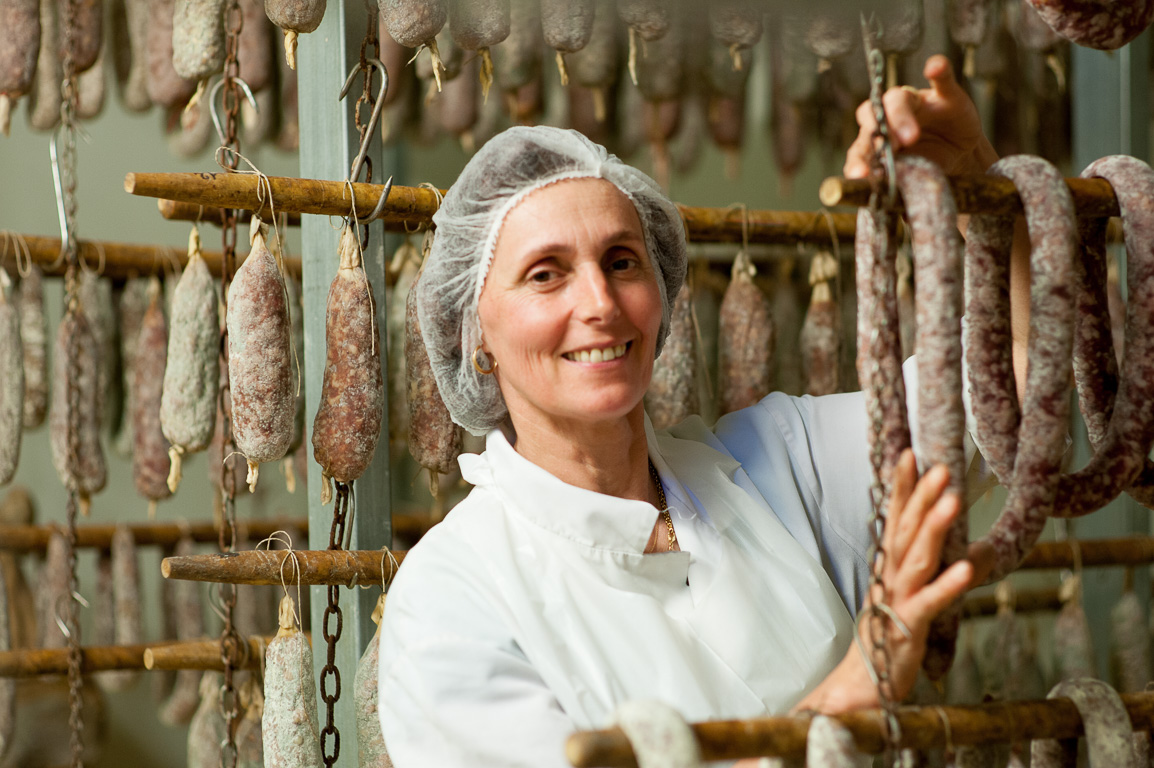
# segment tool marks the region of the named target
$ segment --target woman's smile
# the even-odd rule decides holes
[[[573,362],[588,364],[608,363],[623,358],[633,343],[627,342],[620,344],[589,348],[563,354],[564,358]]]

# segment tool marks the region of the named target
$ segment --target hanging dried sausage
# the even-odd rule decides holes
[[[684,284],[674,303],[669,324],[669,333],[661,353],[654,363],[651,381],[645,396],[646,408],[651,418],[654,429],[666,429],[699,412],[700,406],[697,387],[697,356],[696,333],[693,319],[691,292],[688,284]]]
[[[137,550],[133,534],[127,526],[119,525],[114,531],[111,543],[111,555],[115,619],[114,636],[116,645],[130,645],[144,642],[140,594],[141,585],[137,558]],[[140,672],[132,671],[115,672],[119,679],[117,689],[124,690],[136,683]]]
[[[18,306],[19,310],[20,337],[23,359],[24,393],[22,422],[25,429],[35,429],[43,423],[47,409],[48,397],[47,347],[47,332],[43,299],[42,273],[38,265],[32,264],[20,282]]]
[[[233,437],[238,451],[247,459],[249,471],[247,480],[251,490],[256,488],[259,464],[278,460],[284,456],[292,440],[295,408],[295,377],[293,373],[290,327],[284,284],[276,262],[258,231],[254,236],[250,254],[237,272],[229,289],[226,323],[228,330],[228,371],[231,387]]]
[[[974,75],[974,52],[983,44],[990,32],[995,13],[991,0],[950,0],[946,4],[946,20],[950,37],[956,44],[963,47],[964,53],[963,75],[971,79]]]
[[[285,60],[292,69],[296,70],[296,56],[297,40],[300,33],[311,33],[319,27],[326,10],[326,0],[264,0],[264,9],[268,19],[284,31]]]
[[[1130,42],[1154,22],[1154,3],[1149,0],[1132,0],[1128,2],[1110,2],[1104,3],[1099,0],[1025,0],[1051,28],[1063,37],[1079,45],[1100,50],[1115,50]]]
[[[1067,368],[1072,351],[1074,318],[1073,265],[1077,241],[1073,204],[1067,185],[1058,170],[1041,158],[1011,155],[990,168],[992,174],[1010,178],[1018,188],[1025,210],[1031,245],[1031,303],[1026,400],[1017,433],[1031,436],[1028,441],[1018,440],[1016,454],[998,453],[1013,440],[1009,433],[1013,420],[999,404],[1016,400],[1013,378],[999,379],[973,355],[967,362],[976,417],[986,399],[994,406],[991,419],[977,418],[977,442],[985,448],[991,465],[1005,483],[1007,464],[1012,460],[1013,472],[1005,508],[982,542],[993,549],[997,562],[989,578],[995,581],[1013,569],[1037,539],[1055,503],[1061,457],[1065,449],[1069,380]],[[1008,260],[1008,251],[991,250],[991,242],[1004,249],[1010,243],[1012,223],[1003,218],[980,215],[971,218],[966,253],[966,272],[971,285],[992,276],[981,272],[988,258]],[[968,299],[968,350],[979,349],[989,336],[1000,337],[1008,327],[1008,295],[989,289],[972,293]],[[990,304],[975,304],[977,294],[994,295]],[[1010,352],[1004,349],[999,353],[1002,361],[1008,359]]]
[[[191,229],[189,244],[189,258],[173,296],[171,331],[159,413],[160,424],[164,437],[172,444],[169,453],[171,470],[166,482],[170,491],[175,492],[181,478],[182,455],[201,451],[208,447],[214,430],[219,377],[219,350],[220,346],[217,293],[214,281],[201,255],[198,229]]]
[[[1120,768],[1138,768],[1132,740],[1133,730],[1128,712],[1118,693],[1104,682],[1090,679],[1060,681],[1050,692],[1046,698],[1068,698],[1075,704],[1081,717],[1088,748],[1089,763],[1093,766],[1116,766]],[[1032,748],[1033,765],[1048,768],[1056,764],[1053,760],[1055,754],[1069,754],[1069,750],[1058,750],[1052,740],[1036,740]],[[1076,759],[1076,747],[1072,754]]]
[[[201,675],[199,685],[199,704],[189,725],[188,735],[187,768],[219,768],[221,755],[221,743],[225,739],[227,727],[220,705],[220,686],[218,673],[206,672]]]
[[[166,109],[186,104],[195,92],[197,85],[196,81],[183,78],[177,73],[173,65],[173,45],[175,0],[148,0],[147,33],[147,56],[148,68],[147,91],[151,102]]]
[[[596,9],[595,0],[540,0],[541,26],[544,42],[558,52],[556,58],[562,85],[568,85],[568,74],[564,54],[576,52],[584,48],[588,43],[592,35]]]
[[[371,617],[377,627],[357,665],[354,681],[354,695],[357,729],[358,761],[359,768],[393,768],[383,739],[378,704],[379,687],[378,683],[380,626],[387,596],[382,592]]]
[[[67,490],[79,494],[81,513],[87,514],[89,497],[103,489],[106,481],[106,466],[99,433],[100,417],[98,406],[98,348],[81,311],[68,310],[58,327],[54,358],[57,368],[49,416],[50,444],[55,468]],[[76,417],[78,431],[75,454],[70,448],[69,429],[70,391],[77,390],[79,411]],[[75,355],[74,363],[69,362],[70,355]]]
[[[831,717],[818,714],[811,719],[807,733],[806,748],[806,768],[853,768],[859,764],[860,758],[852,735],[848,729],[837,720]]]
[[[21,344],[19,309],[13,299],[10,280],[6,271],[0,268],[0,485],[5,485],[13,478],[19,461],[24,413],[24,401],[25,388],[23,362],[24,355]]]
[[[154,280],[150,293],[150,303],[143,319],[137,346],[134,368],[132,396],[133,444],[133,477],[137,492],[149,500],[149,517],[154,514],[156,502],[172,495],[167,482],[170,470],[169,446],[162,430],[160,414],[167,356],[167,330],[159,281]]]
[[[1143,691],[1150,680],[1150,640],[1142,604],[1133,590],[1133,583],[1129,583],[1120,598],[1111,610],[1110,619],[1112,631],[1112,657],[1114,668],[1114,678],[1117,689],[1124,693],[1135,693]],[[1128,574],[1128,582],[1132,581],[1132,574]]]
[[[718,335],[719,339],[718,373],[719,411],[721,415],[754,405],[768,394],[771,387],[774,332],[771,309],[765,295],[752,279],[756,271],[743,250],[734,262],[732,277],[721,303]]]
[[[448,15],[447,0],[378,0],[380,14],[389,36],[398,44],[411,48],[427,47],[430,53],[433,74],[440,90],[442,67],[436,37],[444,26]]]
[[[817,396],[838,392],[838,361],[840,346],[840,311],[829,283],[837,277],[838,265],[832,255],[822,251],[813,258],[809,275],[809,282],[812,287],[812,294],[801,333],[801,362],[806,381],[805,386],[806,394]]]
[[[223,68],[225,55],[224,2],[220,0],[175,0],[173,26],[173,67],[180,77],[196,80],[202,80],[218,72]]]
[[[262,728],[265,764],[269,768],[318,768],[322,765],[320,745],[320,730],[317,719],[316,690],[312,661],[312,650],[307,637],[296,628],[293,601],[286,595],[281,602],[279,612],[280,629],[266,650]]]
[[[183,641],[200,640],[205,633],[205,628],[199,582],[178,580],[172,583],[173,612],[177,639]],[[178,670],[173,689],[158,712],[159,719],[170,725],[185,725],[191,720],[198,706],[201,673],[195,670]],[[195,554],[195,544],[190,536],[182,536],[173,552],[174,556],[183,557]]]
[[[464,50],[477,51],[481,57],[481,79],[483,98],[487,99],[489,89],[493,80],[493,65],[489,48],[505,40],[510,31],[510,0],[450,0],[450,32],[455,43]]]
[[[33,86],[41,39],[39,3],[35,0],[1,0],[0,5],[0,134],[9,135],[11,111],[20,97],[28,93]]]
[[[45,131],[53,129],[59,121],[61,101],[61,84],[63,77],[61,60],[58,54],[59,34],[59,10],[56,0],[39,0],[39,18],[40,40],[39,49],[35,72],[35,80],[29,93],[28,122],[34,130]]]
[[[417,284],[421,278],[419,274],[407,296],[406,315],[405,354],[408,367],[408,396],[410,420],[409,451],[417,463],[430,471],[430,488],[434,496],[438,495],[437,475],[451,473],[456,467],[456,459],[461,450],[460,432],[450,415],[438,391],[426,348],[422,337],[417,309]]]
[[[1081,677],[1095,677],[1094,656],[1089,626],[1082,602],[1080,575],[1074,575],[1063,581],[1059,593],[1063,606],[1056,617],[1054,629],[1054,648],[1055,670],[1060,680],[1069,680]]]
[[[149,16],[150,0],[122,0],[113,4],[113,37],[111,41],[115,56],[114,60],[120,91],[121,102],[129,112],[145,112],[153,105],[148,90],[149,68],[148,60]]]
[[[380,359],[381,347],[371,287],[363,269],[356,227],[346,224],[340,240],[340,265],[329,291],[326,313],[326,361],[319,407],[313,424],[312,441],[315,459],[322,468],[322,504],[329,500],[329,479],[346,484],[358,479],[371,462],[380,435],[384,404],[384,385]]]

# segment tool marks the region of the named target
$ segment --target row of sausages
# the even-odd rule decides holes
[[[993,581],[1012,571],[1033,546],[1049,516],[1072,517],[1096,511],[1125,490],[1144,503],[1150,492],[1144,476],[1154,435],[1150,414],[1148,308],[1153,275],[1147,270],[1152,244],[1146,211],[1138,201],[1154,193],[1154,171],[1134,158],[1118,156],[1095,161],[1082,175],[1109,180],[1119,199],[1130,265],[1124,366],[1119,374],[1106,294],[1105,222],[1077,222],[1068,186],[1056,168],[1038,157],[1012,156],[995,163],[989,173],[1013,180],[1022,199],[1031,248],[1029,358],[1024,401],[1019,403],[1013,367],[1008,268],[1014,228],[1013,216],[974,215],[971,219],[964,249],[956,228],[956,214],[947,180],[935,166],[919,157],[898,160],[896,181],[905,201],[912,239],[917,312],[918,404],[916,445],[921,465],[946,464],[959,494],[964,476],[962,442],[964,434],[962,308],[967,316],[965,365],[975,424],[974,440],[1009,494],[1001,515],[981,541],[994,552]],[[864,209],[859,215],[857,251],[859,328],[859,372],[871,411],[880,415],[871,435],[882,455],[881,482],[888,486],[888,472],[910,440],[901,367],[893,218]],[[1080,408],[1091,427],[1094,456],[1086,468],[1066,476],[1060,470],[1066,442],[1071,365],[1075,371]],[[924,667],[935,679],[949,669],[957,623],[957,612],[946,612],[934,626]],[[962,515],[944,545],[943,562],[965,557],[969,531]]]

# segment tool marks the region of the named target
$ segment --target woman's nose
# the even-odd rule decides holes
[[[578,301],[577,310],[582,319],[587,322],[607,322],[616,318],[620,311],[617,298],[607,277],[600,268],[584,270],[578,281]]]

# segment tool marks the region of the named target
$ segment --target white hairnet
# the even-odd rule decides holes
[[[658,278],[657,283],[664,306],[656,350],[659,355],[668,331],[672,305],[686,274],[687,252],[682,219],[676,207],[649,176],[623,162],[576,131],[549,127],[517,127],[508,129],[487,142],[467,164],[433,218],[437,233],[418,285],[417,306],[421,330],[439,391],[454,421],[474,434],[483,434],[503,422],[508,411],[494,376],[479,374],[472,365],[472,352],[481,341],[477,305],[502,223],[512,208],[531,192],[556,181],[581,178],[602,178],[614,184],[635,206],[643,228],[647,251]]]

